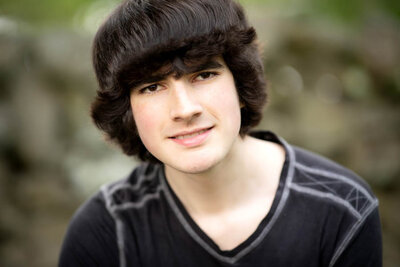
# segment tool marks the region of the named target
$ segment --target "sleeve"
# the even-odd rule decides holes
[[[115,225],[114,221],[106,209],[103,199],[98,193],[78,209],[71,221],[64,239],[59,259],[58,267],[90,267],[94,266],[103,267],[115,267],[119,265],[117,242],[116,239]]]
[[[352,239],[334,264],[329,266],[342,267],[358,266],[369,267],[382,267],[382,244],[381,227],[378,209],[377,206],[374,211],[371,212],[365,220],[363,224],[353,237]]]

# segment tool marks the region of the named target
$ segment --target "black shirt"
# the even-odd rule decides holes
[[[190,216],[165,179],[164,169],[162,164],[144,164],[135,169],[128,178],[102,187],[101,191],[86,202],[76,213],[71,222],[63,244],[59,262],[59,267],[98,266],[112,267],[116,266],[131,267],[143,266],[150,267],[159,266],[184,267],[243,266],[250,267],[265,266],[282,267],[297,266],[301,267],[326,266],[382,266],[382,243],[377,200],[366,183],[350,171],[322,157],[290,145],[270,132],[260,132],[252,134],[258,138],[278,143],[285,148],[286,158],[275,197],[269,212],[249,238],[232,250],[226,251],[220,249],[199,227]]]

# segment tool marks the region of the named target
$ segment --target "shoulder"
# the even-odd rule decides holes
[[[326,198],[338,205],[345,207],[347,211],[357,218],[360,219],[368,215],[378,205],[378,201],[372,192],[368,184],[361,178],[353,172],[346,168],[324,157],[298,147],[291,146],[293,155],[293,176],[290,185],[291,189],[320,198]]]
[[[118,261],[118,253],[116,241],[115,222],[108,212],[106,208],[104,199],[101,193],[97,193],[82,205],[75,213],[71,220],[63,242],[59,260],[59,266],[100,266],[100,262],[109,263],[109,266],[115,266]]]
[[[120,237],[118,212],[123,209],[128,208],[140,207],[149,199],[157,195],[159,191],[158,180],[160,165],[142,164],[134,169],[128,177],[106,185],[102,186],[101,190],[86,201],[75,213],[70,222],[62,247],[58,266],[116,266],[119,261],[119,243]]]
[[[140,208],[150,199],[158,198],[161,190],[160,177],[162,170],[162,165],[156,164],[143,163],[134,169],[130,175],[125,179],[102,186],[101,190],[105,203],[106,207],[110,214],[114,214],[120,210],[128,208]]]
[[[367,258],[364,254],[375,255],[372,262],[380,262],[379,254],[381,249],[380,241],[381,237],[380,222],[378,210],[378,200],[367,183],[360,177],[348,169],[326,158],[298,147],[286,145],[291,158],[288,179],[288,188],[298,196],[305,199],[311,200],[314,216],[326,216],[321,220],[325,222],[325,233],[329,236],[328,240],[333,240],[331,257],[329,266],[334,266],[338,262],[343,261],[350,262],[348,255],[360,255],[360,249],[353,248],[362,248],[365,252],[361,258]]]
[[[286,156],[284,169],[287,174],[281,182],[285,183],[287,190],[295,191],[301,195],[313,198],[332,205],[340,206],[344,210],[348,212],[358,220],[363,218],[369,214],[378,205],[378,201],[365,181],[353,172],[346,168],[322,156],[298,147],[290,145],[284,140],[273,133],[268,131],[251,132],[251,136],[264,140],[270,141],[281,144],[285,148]]]

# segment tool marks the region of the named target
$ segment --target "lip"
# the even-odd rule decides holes
[[[169,137],[169,139],[180,145],[187,147],[195,147],[200,145],[204,143],[214,127],[207,127],[203,128],[200,128],[188,131],[183,131]]]

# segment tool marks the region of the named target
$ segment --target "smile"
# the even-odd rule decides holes
[[[209,128],[208,128],[187,132],[181,133],[171,137],[169,138],[171,139],[178,144],[187,147],[193,147],[201,145],[207,138],[211,132],[211,131],[213,127]]]
[[[181,135],[174,137],[172,138],[179,139],[191,138],[202,134],[209,130],[210,129],[203,129],[205,130],[201,130],[197,132],[189,134]]]

